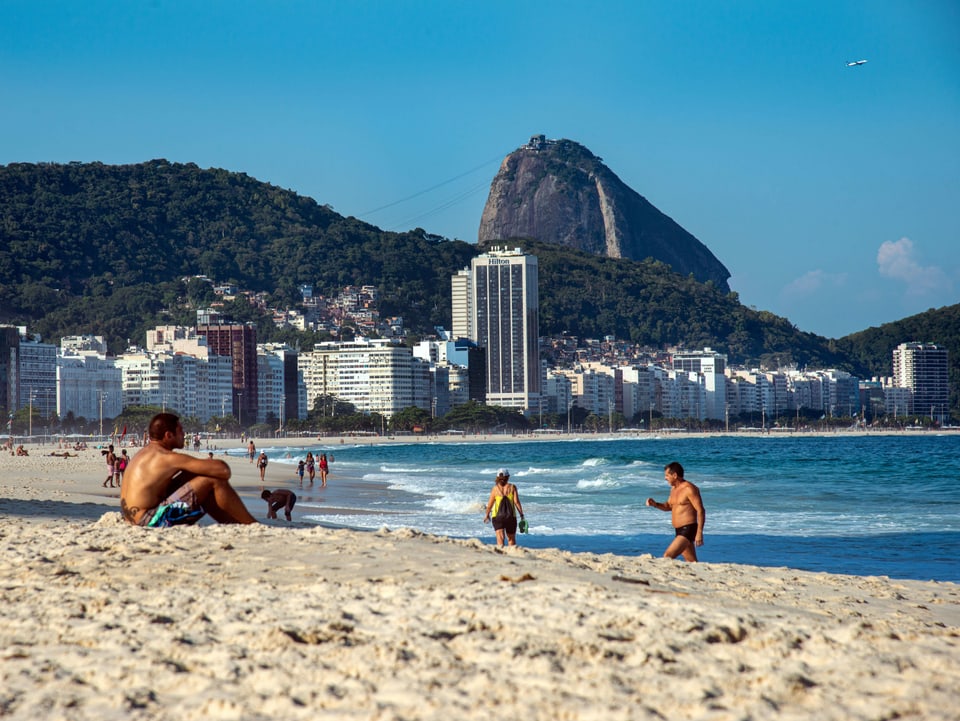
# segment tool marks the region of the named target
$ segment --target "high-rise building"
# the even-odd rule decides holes
[[[893,366],[894,382],[897,387],[911,389],[913,405],[908,412],[935,417],[945,416],[949,402],[948,351],[934,344],[908,342],[898,345],[893,352]]]
[[[7,416],[17,409],[20,333],[17,326],[3,325],[0,328],[0,410],[6,423]]]
[[[39,335],[29,336],[22,333],[19,345],[18,393],[19,397],[18,408],[32,407],[34,412],[45,418],[55,414],[57,405],[56,368],[57,346],[42,342]]]
[[[259,408],[258,364],[257,355],[256,329],[253,324],[220,324],[216,325],[197,325],[197,335],[205,337],[210,354],[231,357],[233,374],[232,385],[232,405],[233,415],[242,423],[253,424],[257,420]]]
[[[464,268],[451,278],[451,305],[452,315],[451,334],[453,340],[464,338],[474,338],[472,327],[473,318],[471,292],[471,271]]]
[[[298,352],[289,346],[277,342],[258,345],[259,367],[259,399],[260,409],[259,422],[265,422],[270,415],[275,416],[281,429],[288,420],[306,417],[306,406],[300,407],[301,386],[303,385],[298,367]]]
[[[725,374],[727,362],[727,355],[713,352],[709,347],[702,350],[677,352],[673,354],[673,369],[695,373],[703,380],[706,407],[696,411],[692,416],[720,420],[724,419],[727,413],[726,382]]]
[[[541,380],[539,352],[538,297],[538,265],[536,256],[522,254],[520,249],[496,249],[473,258],[470,269],[469,288],[472,339],[486,351],[486,395],[488,403],[527,410],[538,409],[541,401]]]

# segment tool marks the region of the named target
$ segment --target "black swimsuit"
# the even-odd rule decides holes
[[[676,536],[682,536],[692,542],[696,542],[695,541],[698,526],[696,523],[690,524],[680,527],[675,528]]]

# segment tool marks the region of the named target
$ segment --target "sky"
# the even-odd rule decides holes
[[[730,285],[745,305],[786,317],[799,329],[834,338],[960,301],[960,3],[950,0],[804,1],[631,0],[602,2],[467,0],[340,1],[250,0],[0,0],[0,163],[94,161],[121,165],[159,158],[246,173],[388,230],[424,229],[434,234],[476,243],[482,209],[501,160],[535,134],[581,142],[626,183],[703,242],[731,272]]]

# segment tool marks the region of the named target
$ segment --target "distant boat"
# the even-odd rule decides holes
[[[866,59],[862,59],[860,60],[847,62],[845,66],[850,67],[859,66],[867,63],[869,61]]]

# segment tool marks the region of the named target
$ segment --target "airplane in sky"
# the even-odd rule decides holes
[[[859,66],[867,63],[869,61],[865,59],[860,59],[862,60],[855,61],[851,61],[846,63],[846,66],[849,67]]]

